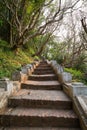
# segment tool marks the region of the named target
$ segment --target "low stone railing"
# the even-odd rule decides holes
[[[73,108],[78,115],[79,117],[82,130],[87,130],[87,86],[80,82],[72,82],[72,75],[70,73],[64,72],[63,67],[61,65],[57,64],[57,62],[53,60],[51,61],[47,61],[53,68],[58,77],[58,81],[62,84],[63,90],[72,100],[73,102]]]
[[[28,78],[28,76],[32,74],[32,73],[36,67],[37,66],[39,65],[39,61],[36,61],[30,64],[24,65],[21,69],[21,71],[15,71],[12,75],[12,80],[15,81],[25,82]]]
[[[39,61],[35,61],[31,64],[28,64],[22,67],[21,70],[22,71],[17,71],[13,72],[12,76],[12,80],[11,80],[7,78],[0,79],[0,112],[6,108],[8,102],[8,98],[13,95],[20,90],[21,86],[21,83],[25,82],[28,78],[29,74],[30,76],[31,74],[34,70],[36,67],[37,66],[39,65]]]
[[[51,60],[53,61],[47,61],[48,64],[50,64],[57,75],[58,77],[58,79],[61,84],[66,83],[71,83],[72,81],[72,75],[70,73],[64,72],[64,71],[63,67],[56,62],[57,61]]]

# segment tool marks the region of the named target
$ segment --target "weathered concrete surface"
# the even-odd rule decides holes
[[[23,82],[27,80],[28,79],[28,75],[24,73],[23,73],[20,71],[15,71],[12,75],[12,80],[14,81],[18,81]]]
[[[52,61],[52,63],[48,61],[49,64],[52,64],[53,68],[56,70],[56,74],[57,74],[61,83],[63,83],[63,89],[66,94],[70,96],[68,97],[71,97],[73,100],[75,110],[79,116],[81,125],[82,126],[82,130],[87,130],[87,86],[82,83],[78,82],[76,82],[72,83],[72,76],[70,75],[67,76],[66,74],[62,74],[66,72],[63,72],[59,74],[57,69],[58,67],[57,63],[54,61]],[[73,99],[76,97],[76,100]]]
[[[4,87],[2,88],[0,88],[0,112],[2,112],[6,107],[8,103],[8,98],[13,95],[18,91],[20,90],[20,83],[19,82],[5,81],[6,82]],[[10,82],[11,82],[11,83],[10,84]],[[3,83],[2,82],[2,84],[3,84]]]
[[[39,62],[35,61],[34,63],[30,64],[28,64],[22,67],[21,70],[22,71],[15,71],[12,75],[12,80],[15,81],[25,82],[28,78],[28,76],[32,74],[32,73],[36,67],[37,66],[39,65]]]
[[[6,107],[8,103],[8,98],[13,95],[20,90],[21,83],[19,82],[25,82],[28,78],[27,74],[25,73],[20,72],[22,71],[17,71],[13,73],[12,76],[12,80],[14,81],[10,81],[8,78],[0,79],[0,112],[2,112]],[[31,72],[32,70],[33,66],[32,65],[28,64],[27,66],[26,64],[26,67],[24,71],[27,70],[27,71]],[[34,66],[38,66],[39,62],[36,61],[34,64],[36,64]],[[32,69],[29,71],[28,67],[29,68]]]
[[[62,89],[60,83],[57,81],[35,81],[29,80],[31,81],[27,81],[23,83],[22,82],[21,88],[23,89],[27,88],[25,89],[47,89],[45,90],[49,89],[47,90],[53,90],[53,89],[57,90],[61,90]]]
[[[59,65],[56,61],[52,60],[53,61],[48,62],[50,61],[47,61],[49,65],[50,64],[53,68],[58,77],[58,79],[60,82],[61,83],[72,82],[72,75],[70,73],[64,72],[63,66]]]
[[[8,102],[7,103],[8,95],[4,90],[2,92],[0,88],[0,112],[2,112],[5,108],[6,107]]]
[[[23,89],[25,90],[20,90],[17,94],[9,99],[9,106],[12,107],[16,107],[14,106],[21,107],[36,108],[47,108],[62,109],[71,109],[72,107],[72,103],[70,99],[66,96],[66,94],[61,91],[56,91],[52,90],[54,91],[44,90],[29,90]]]
[[[71,83],[72,81],[72,75],[71,74],[66,72],[62,72],[61,74],[64,82],[66,82]]]
[[[72,83],[72,88],[71,88],[73,92],[73,96],[76,95],[87,95],[87,86],[82,83],[78,82],[74,83]]]
[[[12,80],[14,81],[10,81],[8,78],[0,79],[0,112],[3,111],[6,106],[7,106],[8,102],[8,98],[13,95],[20,90],[21,82],[25,82],[28,78],[28,76],[32,71],[35,67],[36,66],[40,65],[38,64],[40,63],[36,61],[31,65],[32,64],[25,65],[22,69],[22,71],[15,71],[12,75]]]
[[[64,68],[55,61],[53,59],[49,64],[51,65],[56,73],[59,74],[64,72],[63,69]]]
[[[81,96],[76,96],[76,99],[79,104],[80,107],[83,113],[85,118],[87,119],[87,95],[85,96],[81,95],[83,96],[79,95]]]
[[[12,91],[13,86],[13,82],[6,78],[7,79],[0,80],[0,88],[2,88],[6,91],[8,91],[9,96]]]
[[[68,96],[69,94],[69,97],[71,97],[73,101],[73,105],[74,109],[78,115],[80,120],[80,125],[81,123],[82,130],[87,130],[87,85],[86,87],[83,83],[77,82],[73,83],[68,83],[63,85],[63,89]]]
[[[80,82],[75,82],[73,83],[67,83],[63,84],[63,89],[73,100],[73,96],[74,97],[78,95],[87,95],[87,86]]]
[[[72,111],[74,110],[63,110],[51,109],[47,109],[41,108],[43,109],[35,108],[11,108],[7,110],[4,115],[4,118],[2,118],[2,120],[1,124],[5,126],[9,126],[9,122],[10,122],[10,126],[17,126],[21,127],[22,126],[26,126],[38,127],[40,126],[45,127],[49,126],[47,127],[67,127],[71,128],[72,126],[76,128],[78,128],[79,124],[79,122],[78,118],[74,112]],[[3,117],[3,113],[2,112],[2,117]],[[9,121],[8,119],[9,116]]]
[[[34,127],[36,128],[32,127],[13,127],[9,128],[4,128],[4,130],[82,130],[78,128],[68,128],[58,127],[56,128],[57,127],[52,128],[54,127],[42,127],[44,128],[40,127]],[[0,129],[1,130],[3,130],[3,128]]]
[[[80,120],[80,125],[81,123],[82,130],[87,130],[87,96],[81,96],[83,95],[79,96],[76,96],[74,99],[74,103],[73,107],[77,114]]]
[[[53,61],[49,62],[48,60],[49,65],[50,63],[51,65],[55,71],[55,72],[58,76],[58,78],[60,82],[61,83],[63,84],[63,88],[64,92],[72,98],[74,106],[74,109],[78,115],[80,120],[80,125],[81,123],[82,130],[87,130],[87,86],[82,83],[78,82],[76,82],[72,83],[72,75],[70,73],[64,72],[63,71],[59,65],[58,65],[56,61]],[[75,99],[76,96],[76,101]]]
[[[57,80],[58,78],[55,74],[51,74],[41,75],[33,75],[32,73],[31,77],[30,75],[28,79],[31,80],[38,81],[38,80],[43,81],[46,80],[44,81],[53,80]]]

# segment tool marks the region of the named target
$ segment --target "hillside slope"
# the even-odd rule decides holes
[[[33,62],[34,58],[31,57],[28,52],[22,51],[24,50],[19,49],[17,56],[13,50],[12,52],[7,42],[3,41],[0,41],[0,78],[7,77],[9,77],[10,78],[13,71],[18,70],[20,70],[21,66],[25,64],[27,64]]]

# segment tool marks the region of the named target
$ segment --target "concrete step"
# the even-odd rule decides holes
[[[37,108],[39,109],[33,108],[35,109],[29,108],[19,108],[11,109],[12,108],[8,109],[5,113],[0,115],[0,122],[1,126],[16,126],[23,127],[21,126],[26,127],[30,126],[33,127],[43,127],[41,126],[46,127],[70,127],[68,128],[74,127],[72,128],[76,127],[79,128],[79,121],[75,113],[71,110],[63,110],[49,109],[45,109]]]
[[[72,108],[72,104],[71,100],[67,97],[65,93],[61,91],[57,91],[41,90],[20,90],[15,96],[11,97],[10,96],[9,103],[9,107],[19,107],[34,108],[48,108],[52,109],[50,108],[54,109],[52,108],[57,109],[70,109]]]
[[[39,66],[49,66],[47,63],[43,64],[45,63],[40,63]]]
[[[12,127],[10,128],[8,127],[4,128],[1,128],[0,130],[82,130],[78,128],[70,128],[56,127]]]
[[[38,66],[35,68],[37,68],[40,69],[38,68],[43,69],[54,69],[50,66]]]
[[[47,64],[45,65],[40,65],[40,64],[36,67],[41,67],[41,68],[45,67],[46,68],[51,67],[51,66]]]
[[[40,64],[47,64],[47,61],[41,61]]]
[[[45,68],[36,68],[35,71],[53,71],[53,69],[51,68],[46,67],[48,68],[43,67]]]
[[[41,71],[37,70],[33,70],[35,71],[31,74],[43,75],[44,74],[54,74],[54,71],[52,70],[39,70]]]
[[[38,69],[52,69],[52,67],[50,66],[37,66]]]
[[[46,62],[40,62],[40,64],[49,64]]]
[[[51,74],[41,75],[33,75],[32,73],[31,77],[30,75],[28,79],[30,80],[39,81],[46,81],[50,80],[50,81],[54,80],[58,80],[58,78],[55,74]]]
[[[61,90],[62,89],[61,84],[57,81],[29,81],[29,80],[21,84],[21,88],[24,89],[34,89],[47,90]]]

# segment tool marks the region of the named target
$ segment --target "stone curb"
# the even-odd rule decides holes
[[[3,86],[3,92],[2,90],[1,92],[2,88],[0,88],[0,112],[2,112],[6,107],[8,103],[8,98],[13,95],[18,91],[20,90],[20,87],[21,83],[17,81],[13,81],[7,80],[9,81],[3,81],[5,82],[5,86]]]
[[[12,75],[12,80],[14,81],[25,82],[28,78],[28,76],[32,74],[32,73],[36,67],[37,66],[39,65],[39,60],[38,62],[36,61],[30,64],[28,64],[22,67],[21,70],[22,71],[15,71]]]
[[[80,122],[80,123],[82,130],[87,130],[87,113],[85,111],[84,107],[85,105],[83,100],[80,96],[76,96],[74,99],[73,107],[75,112],[76,112],[79,118]],[[86,105],[86,109],[87,111],[87,107]],[[81,102],[80,100],[81,98]],[[86,114],[86,115],[85,116],[85,114]]]
[[[86,96],[76,96],[76,101],[77,101],[79,105],[81,110],[82,110],[82,114],[83,113],[85,118],[87,119],[87,105],[84,100],[84,97]],[[86,98],[87,100],[87,95]]]
[[[56,74],[57,74],[59,82],[63,84],[64,83],[68,82],[71,83],[72,81],[72,75],[70,73],[64,72],[64,70],[62,66],[58,64],[55,60],[49,61],[47,59],[47,63],[51,65]]]
[[[68,94],[70,98],[71,96],[72,100],[75,96],[83,95],[87,95],[87,86],[80,82],[76,82],[72,83],[65,83],[63,84],[63,88],[64,92]]]

